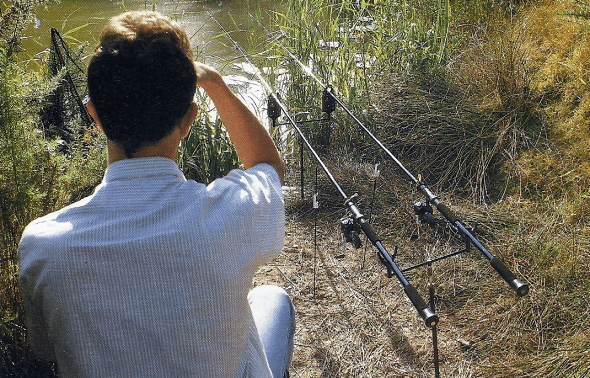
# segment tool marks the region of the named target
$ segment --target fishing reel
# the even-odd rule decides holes
[[[360,234],[361,230],[360,226],[356,223],[352,217],[348,217],[340,220],[341,231],[345,243],[347,242],[352,244],[356,250],[361,247]]]
[[[424,202],[418,201],[414,203],[413,207],[419,223],[429,224],[433,229],[437,223],[437,219],[433,215],[433,209],[429,202]]]

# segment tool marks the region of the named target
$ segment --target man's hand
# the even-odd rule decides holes
[[[220,74],[212,67],[202,63],[198,62],[194,62],[194,64],[197,76],[197,84],[203,88],[208,94],[208,88],[212,89],[216,86],[224,85],[223,80]]]
[[[283,183],[284,179],[285,165],[267,131],[258,119],[227,86],[220,75],[214,68],[199,62],[194,62],[197,75],[197,84],[202,87],[214,103],[217,111],[236,149],[238,155],[246,169],[261,163],[266,163],[274,167]]]

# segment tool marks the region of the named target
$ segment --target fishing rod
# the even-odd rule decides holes
[[[275,106],[269,112],[274,111],[274,114],[280,113],[275,109],[280,109],[293,127],[334,186],[344,200],[344,204],[353,216],[354,221],[371,242],[378,250],[380,260],[387,268],[388,276],[391,277],[395,274],[402,286],[405,293],[424,321],[427,327],[435,327],[438,323],[438,317],[427,305],[413,285],[408,281],[393,260],[391,256],[382,244],[380,238],[376,233],[352,200],[354,196],[348,196],[340,186],[325,164],[321,159],[290,114],[275,94],[273,89],[270,85],[262,76],[258,70],[255,70],[255,74],[258,79],[265,89]],[[222,25],[209,13],[209,15],[217,24],[246,60],[250,64],[254,66],[250,60],[247,54]]]
[[[307,66],[299,59],[272,33],[256,18],[251,13],[250,16],[259,23],[266,32],[278,45],[282,47],[292,60],[296,62],[307,75],[315,80],[324,90],[323,96],[328,95],[342,107],[342,108],[375,143],[395,162],[399,169],[403,171],[416,186],[419,191],[426,197],[426,203],[419,206],[415,206],[415,210],[419,218],[429,223],[433,220],[431,204],[435,206],[451,225],[453,225],[488,259],[490,264],[496,271],[509,285],[516,293],[520,297],[527,295],[529,291],[528,285],[524,284],[509,270],[501,259],[490,253],[468,229],[461,221],[459,217],[436,196],[420,179],[415,177],[377,137],[361,122],[335,94],[331,85],[326,85],[313,73],[311,68]]]

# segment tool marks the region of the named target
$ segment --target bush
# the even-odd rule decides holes
[[[471,41],[457,58],[447,65],[446,71],[415,71],[405,75],[396,74],[390,75],[381,80],[376,89],[376,110],[371,111],[379,137],[395,150],[417,171],[421,173],[426,181],[446,190],[457,190],[482,202],[501,198],[523,174],[515,163],[522,153],[545,142],[545,124],[540,112],[540,100],[530,88],[532,78],[531,67],[527,63],[528,53],[523,34],[513,33],[509,30],[488,35],[480,36],[481,28],[471,36]]]
[[[78,130],[64,149],[64,141],[46,137],[41,126],[39,114],[50,94],[54,93],[64,76],[49,77],[40,72],[26,72],[18,61],[19,39],[30,18],[33,7],[46,2],[40,1],[16,1],[9,7],[3,9],[0,24],[0,295],[1,311],[0,369],[6,377],[18,377],[53,376],[53,367],[36,359],[29,350],[25,337],[26,332],[22,306],[18,290],[18,262],[17,249],[23,229],[31,221],[86,195],[102,178],[106,162],[104,142],[92,128],[84,128],[79,124],[75,126]]]

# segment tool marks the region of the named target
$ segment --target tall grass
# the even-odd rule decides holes
[[[207,184],[217,178],[225,176],[230,170],[239,167],[239,159],[227,132],[224,128],[220,118],[216,114],[203,94],[199,92],[199,101],[200,114],[191,128],[188,137],[182,141],[179,151],[178,162],[186,177]]]
[[[543,126],[535,107],[535,99],[529,88],[531,77],[526,61],[527,53],[522,32],[503,30],[486,31],[491,23],[467,29],[463,24],[459,29],[451,11],[451,2],[376,2],[370,5],[358,6],[348,2],[339,3],[325,1],[316,3],[302,2],[291,5],[285,13],[276,15],[277,37],[326,85],[330,84],[353,112],[368,124],[383,142],[423,175],[431,183],[448,190],[461,188],[479,201],[500,198],[511,181],[518,179],[518,169],[506,170],[505,162],[509,161],[521,151],[535,146],[543,134]],[[344,113],[337,113],[330,130],[317,126],[306,131],[317,145],[330,134],[332,148],[354,154],[365,159],[380,159],[380,152],[359,130]],[[310,118],[320,118],[318,101],[321,88],[286,56],[281,66],[289,71],[289,87],[283,91],[293,111],[310,111]],[[503,12],[499,12],[504,22],[511,22]],[[274,55],[285,55],[278,46]],[[490,182],[504,182],[491,188]]]
[[[351,2],[316,1],[291,3],[284,14],[275,14],[276,31],[275,35],[304,65],[308,66],[324,85],[331,85],[340,99],[363,120],[368,121],[367,111],[376,108],[375,82],[394,73],[427,72],[438,70],[448,61],[450,54],[457,46],[450,37],[451,6],[447,0],[439,3],[381,2],[359,6]],[[334,149],[356,154],[362,158],[374,159],[375,152],[357,126],[338,109],[330,124],[311,125],[305,130],[310,140],[319,148],[330,146]],[[289,76],[283,94],[293,113],[308,112],[310,120],[322,118],[320,107],[321,87],[303,71],[296,62],[291,61],[280,46],[275,46],[273,56],[286,56],[280,66],[287,69]]]
[[[497,200],[519,181],[523,173],[517,165],[511,165],[520,156],[545,141],[545,124],[540,113],[540,99],[530,88],[532,78],[531,67],[527,65],[528,51],[523,32],[508,30],[486,31],[479,27],[459,55],[452,59],[441,73],[420,71],[381,80],[377,105],[380,110],[373,112],[374,120],[382,125],[378,130],[380,137],[398,150],[414,169],[422,173],[427,181],[447,190],[460,190],[480,202]],[[389,88],[389,96],[384,96],[385,88]],[[383,124],[388,119],[393,127]]]

